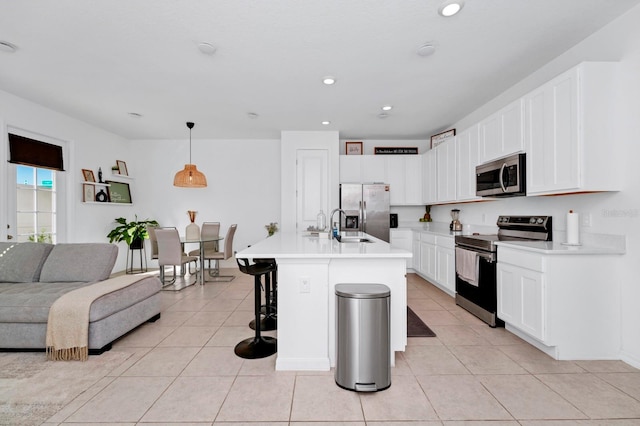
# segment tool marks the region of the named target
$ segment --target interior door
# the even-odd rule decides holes
[[[303,149],[296,152],[296,227],[297,231],[304,231],[310,226],[316,226],[316,221],[319,211],[322,210],[329,220],[328,203],[328,162],[329,154],[327,150],[317,149]]]

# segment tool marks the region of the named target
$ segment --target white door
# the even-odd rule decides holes
[[[296,227],[297,231],[304,231],[310,226],[315,226],[318,213],[322,209],[328,219],[329,212],[327,211],[328,207],[328,162],[329,154],[327,150],[304,149],[296,151]]]

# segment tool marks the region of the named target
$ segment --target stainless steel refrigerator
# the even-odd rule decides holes
[[[390,241],[390,214],[389,210],[390,200],[390,186],[387,184],[340,184],[340,208],[345,211],[346,217],[340,214],[340,229],[342,232],[347,231],[359,231],[364,232],[387,242]]]

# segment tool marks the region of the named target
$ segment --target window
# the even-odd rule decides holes
[[[16,166],[16,199],[17,239],[20,243],[27,241],[56,243],[56,172],[52,170],[20,165]]]

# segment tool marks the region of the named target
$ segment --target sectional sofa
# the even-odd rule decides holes
[[[0,242],[0,350],[44,350],[46,346],[46,335],[49,310],[54,301],[64,294],[83,286],[98,285],[109,278],[116,260],[118,247],[114,244],[100,243],[53,244],[39,243],[20,243]],[[145,322],[157,320],[160,316],[161,302],[160,298],[161,282],[157,277],[141,275],[138,279],[121,289],[100,297],[91,304],[89,316],[89,354],[98,354],[110,349],[113,341]]]

